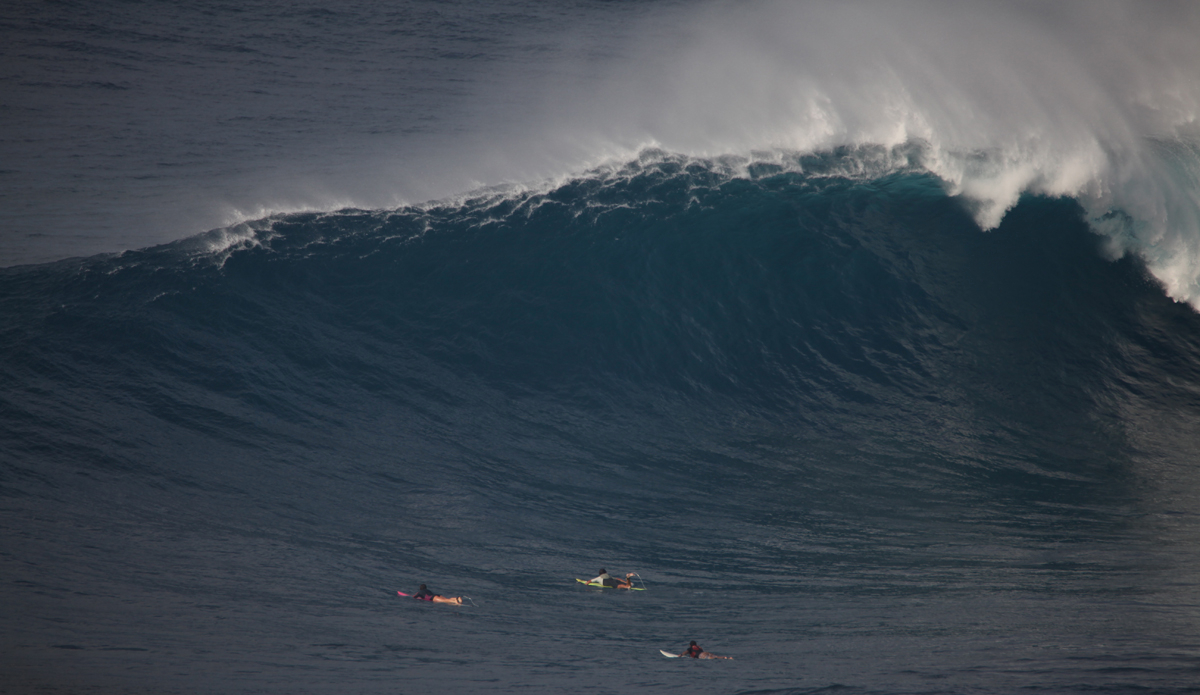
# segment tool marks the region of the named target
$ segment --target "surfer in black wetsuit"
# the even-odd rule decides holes
[[[693,640],[687,650],[679,655],[681,657],[685,656],[700,659],[731,659],[734,657],[719,656],[706,651],[702,648]]]
[[[630,577],[635,576],[632,572],[627,574],[625,579],[614,578],[607,573],[606,569],[601,568],[598,576],[592,579],[589,583],[600,584],[606,587],[632,589],[633,587]]]
[[[414,599],[429,601],[436,603],[447,603],[462,604],[462,597],[446,597],[432,592],[428,590],[425,584],[421,584],[417,593],[413,595]]]

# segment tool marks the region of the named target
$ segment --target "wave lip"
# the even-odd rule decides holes
[[[814,5],[771,1],[708,6],[703,12],[657,14],[630,42],[624,66],[637,65],[638,70],[614,70],[582,92],[562,91],[534,121],[539,125],[542,150],[597,152],[634,150],[647,146],[707,159],[761,152],[819,153],[859,147],[905,148],[920,142],[923,164],[969,205],[980,228],[993,230],[1024,193],[1078,198],[1109,242],[1112,255],[1138,254],[1171,297],[1199,306],[1200,202],[1187,170],[1196,171],[1196,143],[1200,141],[1200,58],[1200,5],[1120,2],[1064,2],[1045,7],[1019,3],[859,2]],[[1116,230],[1112,213],[1126,214],[1135,225]]]

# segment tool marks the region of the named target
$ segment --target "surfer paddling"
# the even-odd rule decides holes
[[[463,602],[463,597],[447,597],[439,594],[435,594],[427,589],[426,584],[421,584],[417,593],[412,595],[412,598],[428,601],[435,603],[447,603],[461,605]],[[403,592],[397,592],[406,596]]]
[[[599,584],[605,587],[631,589],[633,588],[631,578],[636,574],[632,572],[628,573],[624,579],[616,578],[609,575],[606,570],[602,568],[598,576],[589,581],[590,584]]]
[[[696,641],[692,640],[688,649],[679,655],[681,658],[685,656],[700,659],[731,659],[734,657],[716,655],[706,651],[696,643]]]

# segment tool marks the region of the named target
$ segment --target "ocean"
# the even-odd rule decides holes
[[[31,3],[2,10],[0,189],[0,693],[427,693],[696,692],[720,694],[1200,693],[1200,249],[1200,8],[1172,3],[397,2],[393,3]],[[581,586],[601,569],[635,576],[638,592]],[[398,596],[422,584],[465,605],[432,604]],[[665,659],[695,642],[728,660]]]

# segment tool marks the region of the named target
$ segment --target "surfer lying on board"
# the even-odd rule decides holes
[[[719,656],[706,651],[702,648],[693,640],[687,650],[678,656],[687,656],[692,658],[705,659],[731,659],[734,657],[723,656]]]
[[[592,579],[589,583],[598,584],[612,588],[619,588],[633,589],[631,578],[635,573],[628,573],[624,579],[615,578],[609,575],[606,570],[602,568],[598,576]]]
[[[447,597],[437,594],[435,594],[428,590],[425,584],[421,584],[417,593],[411,596],[416,599],[430,601],[436,603],[451,603],[461,605],[463,601],[462,597]]]

